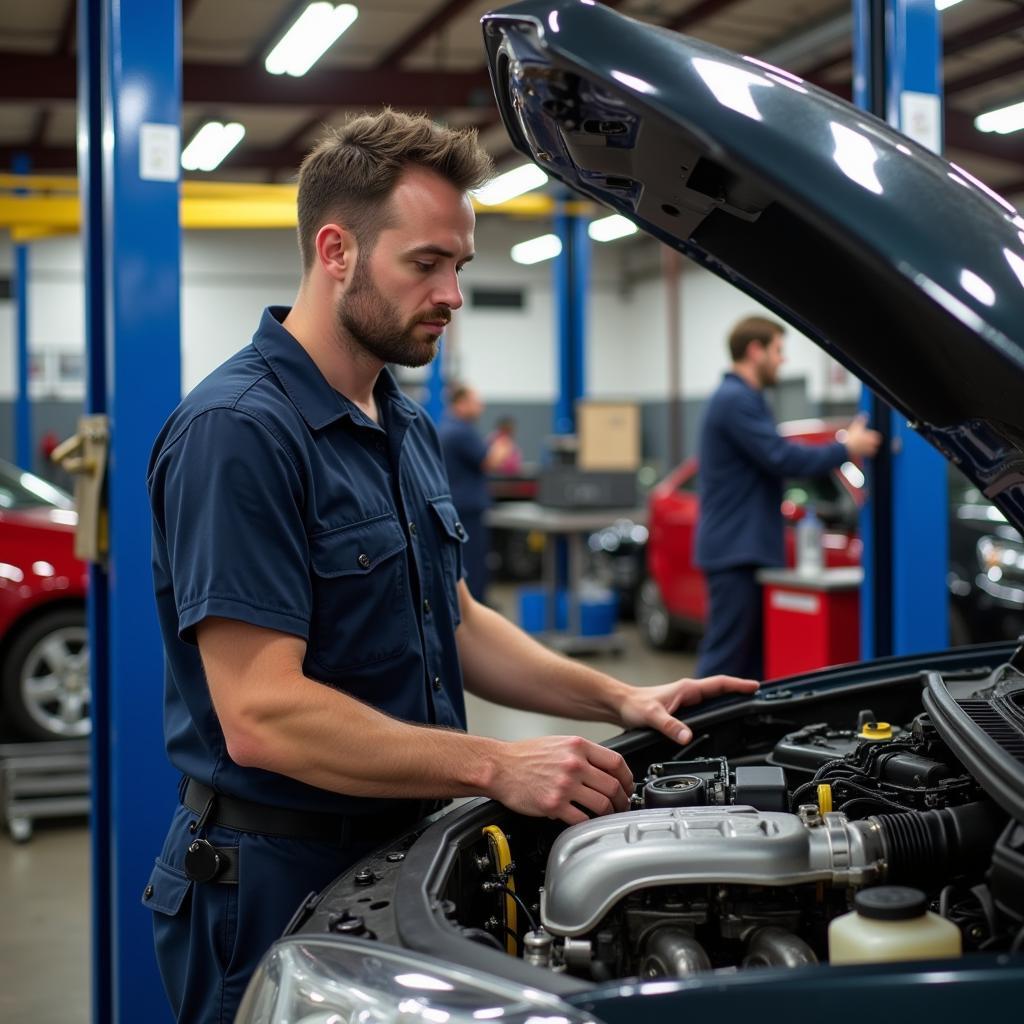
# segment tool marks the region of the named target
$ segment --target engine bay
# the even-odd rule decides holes
[[[610,742],[629,763],[636,785],[629,810],[571,825],[520,816],[489,800],[472,801],[350,871],[325,893],[306,929],[340,931],[406,946],[563,993],[618,982],[829,963],[829,926],[853,912],[858,894],[899,886],[918,891],[928,915],[954,927],[963,956],[1024,949],[1024,682],[1019,653],[997,664],[964,657],[952,665],[915,665],[912,671],[866,677],[862,668],[821,681],[766,686],[753,698],[727,702],[689,715],[695,739],[684,749],[650,733],[629,733]]]

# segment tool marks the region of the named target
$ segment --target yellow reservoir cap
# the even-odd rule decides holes
[[[863,738],[874,740],[892,740],[892,725],[887,722],[870,722],[863,725],[860,735]]]
[[[819,784],[817,790],[818,808],[821,815],[831,812],[833,807],[832,800],[832,792],[830,784]]]

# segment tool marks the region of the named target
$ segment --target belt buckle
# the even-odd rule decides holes
[[[184,868],[186,876],[192,881],[201,883],[212,881],[220,872],[222,865],[222,858],[215,848],[205,839],[199,839],[192,842],[186,852],[184,860]]]

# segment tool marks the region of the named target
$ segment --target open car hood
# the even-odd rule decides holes
[[[484,16],[483,25],[490,71],[501,115],[515,145],[548,173],[632,220],[642,229],[728,280],[818,343],[912,421],[914,428],[966,473],[1019,529],[1024,529],[1024,217],[970,174],[916,144],[880,120],[785,71],[684,36],[632,20],[587,0],[529,1]]]

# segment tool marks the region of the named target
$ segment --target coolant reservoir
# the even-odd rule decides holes
[[[898,961],[959,956],[962,952],[961,933],[955,924],[927,910],[927,896],[918,889],[900,886],[880,886],[859,891],[854,898],[855,910],[833,920],[828,928],[829,958],[831,964]]]

